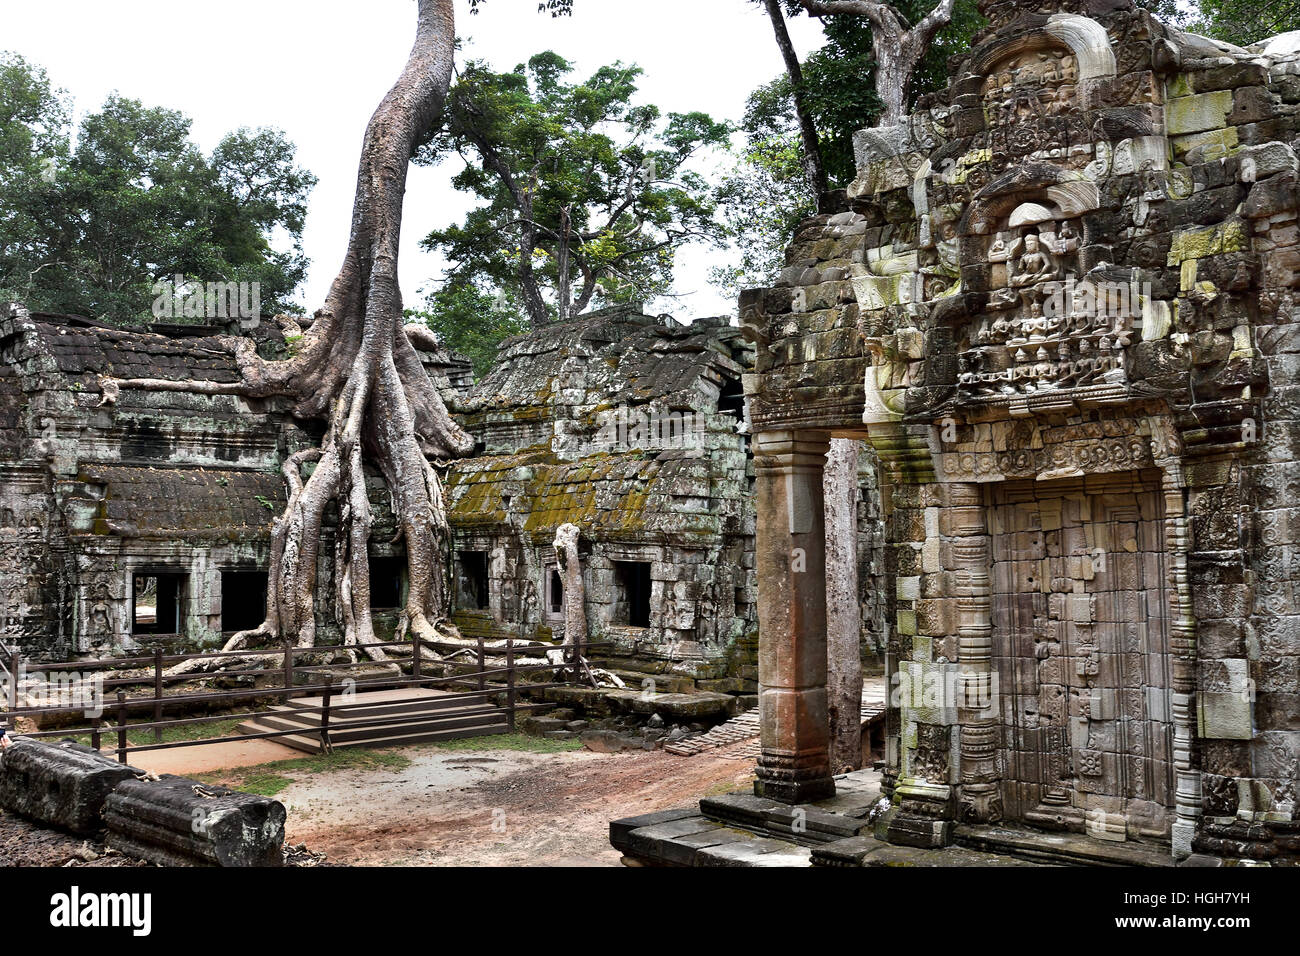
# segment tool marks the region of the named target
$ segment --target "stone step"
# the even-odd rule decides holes
[[[406,714],[399,720],[374,726],[349,728],[346,723],[336,724],[331,718],[330,731],[331,740],[339,744],[363,741],[391,735],[395,733],[412,733],[418,731],[462,727],[497,721],[502,713],[499,709],[483,709],[479,708],[459,713],[446,713],[435,715],[416,715],[417,720]],[[313,736],[319,733],[320,723],[295,715],[269,715],[242,723],[239,728],[242,733],[259,733],[273,731],[299,731]]]
[[[331,720],[358,720],[390,715],[421,713],[434,713],[450,710],[460,710],[469,706],[481,707],[489,705],[489,692],[473,693],[469,696],[444,694],[416,697],[410,689],[397,689],[392,691],[369,692],[355,695],[351,701],[346,702],[337,694],[331,700]],[[323,697],[307,697],[290,700],[288,704],[272,707],[279,713],[323,706]],[[306,716],[318,717],[318,713]]]
[[[331,739],[332,746],[336,748],[351,747],[386,748],[438,741],[509,733],[509,726],[506,722],[478,724],[460,728],[395,735],[371,739],[339,743]],[[309,753],[321,753],[320,738],[313,736],[287,735],[281,737],[271,738],[288,746]]]
[[[801,867],[810,865],[811,850],[789,842],[761,837],[742,829],[724,826],[704,816],[695,809],[665,811],[612,821],[610,825],[610,842],[626,859],[640,865],[665,866],[778,866]]]
[[[504,711],[490,703],[488,691],[464,696],[428,689],[395,688],[390,690],[363,692],[330,711],[330,738],[333,746],[386,746],[498,732],[509,724]],[[309,696],[272,708],[272,712],[245,720],[238,728],[242,733],[291,732],[275,739],[300,749],[319,753],[320,712],[306,709],[321,706],[323,698]]]
[[[1170,867],[1177,865],[1168,847],[1133,841],[1113,841],[1093,839],[1083,834],[1071,833],[1052,833],[990,825],[956,825],[953,830],[953,839],[958,845],[985,852],[1012,855],[1030,860],[1069,865]]]

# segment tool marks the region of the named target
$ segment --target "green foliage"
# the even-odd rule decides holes
[[[518,309],[504,294],[492,295],[464,282],[452,282],[427,295],[424,310],[406,310],[406,321],[423,321],[436,332],[448,348],[471,359],[476,377],[480,378],[488,371],[495,359],[497,347],[505,338],[528,331],[530,326]]]
[[[844,188],[853,178],[856,172],[852,144],[854,132],[875,124],[882,107],[875,90],[875,64],[870,23],[863,16],[839,15],[822,19],[827,42],[802,62],[805,100],[818,132],[824,161],[832,188]],[[912,98],[948,87],[948,58],[969,50],[971,38],[986,22],[977,10],[976,0],[957,0],[951,23],[937,34],[917,68],[912,81]],[[798,129],[789,77],[784,72],[750,95],[742,128],[752,144],[778,136],[796,136]],[[935,6],[931,0],[907,0],[895,6],[913,24]]]
[[[742,288],[769,284],[782,264],[784,249],[799,222],[815,212],[814,197],[809,194],[802,160],[803,150],[789,76],[783,73],[750,94],[742,127],[746,142],[735,163],[726,171],[715,195],[725,226],[725,235],[739,255],[739,264],[712,270],[711,280],[731,296]],[[864,17],[841,15],[823,19],[826,43],[802,62],[805,102],[817,130],[823,161],[831,188],[845,188],[856,175],[853,138],[857,130],[874,125],[882,107],[875,90],[875,65],[870,24]],[[911,86],[914,97],[947,87],[949,58],[969,49],[971,37],[985,24],[973,0],[957,0],[952,22],[936,37],[918,67]],[[913,23],[934,5],[926,0],[908,0],[897,7]],[[803,10],[796,0],[786,0],[786,15],[797,15]]]
[[[572,14],[573,0],[538,0],[538,12],[549,12],[553,18]],[[468,0],[470,11],[475,14],[486,0]]]
[[[1300,29],[1300,0],[1200,0],[1198,15],[1184,26],[1188,30],[1241,46],[1246,46],[1278,34]]]
[[[443,126],[417,156],[417,163],[434,164],[455,153],[466,162],[452,183],[480,200],[463,222],[431,232],[422,245],[443,252],[452,265],[446,278],[456,287],[501,290],[521,305],[534,325],[581,312],[592,305],[645,300],[670,289],[676,249],[691,241],[717,242],[720,236],[709,187],[687,164],[701,150],[725,145],[731,129],[702,113],[662,114],[658,107],[633,103],[641,69],[619,63],[603,66],[585,80],[572,81],[573,65],[553,52],[543,52],[507,73],[497,73],[481,62],[467,63],[450,92]]]
[[[204,282],[258,282],[263,312],[297,311],[289,300],[304,275],[307,262],[300,248],[307,196],[317,179],[294,163],[294,147],[280,131],[241,129],[227,135],[208,157],[190,141],[190,119],[175,111],[150,107],[115,94],[80,123],[74,142],[63,94],[52,90],[44,72],[13,54],[0,54],[0,237],[0,295],[20,299],[34,309],[84,314],[118,323],[149,316],[155,281],[178,274]],[[293,239],[292,252],[275,251],[269,239],[279,229]]]
[[[770,284],[783,264],[785,247],[800,221],[816,213],[812,195],[808,189],[801,163],[801,144],[797,135],[787,134],[752,140],[734,164],[724,172],[716,194],[727,236],[739,256],[739,263],[713,268],[710,274],[710,280],[731,298],[743,289]]]

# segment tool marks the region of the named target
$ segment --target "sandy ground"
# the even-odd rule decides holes
[[[137,752],[128,755],[131,765],[154,773],[184,775],[251,766],[306,756],[304,752],[268,739],[254,740],[208,743],[203,745]],[[106,746],[102,750],[105,755],[115,758],[115,751]]]
[[[542,754],[499,750],[450,752],[412,746],[403,751],[413,762],[404,770],[339,771],[302,775],[278,796],[288,809],[287,841],[303,842],[335,863],[358,865],[586,866],[619,865],[619,854],[608,843],[608,824],[612,819],[688,805],[707,795],[749,788],[754,762],[706,756],[677,757],[658,751],[606,755],[582,751]]]

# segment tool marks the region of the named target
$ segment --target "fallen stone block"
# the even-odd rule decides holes
[[[628,748],[627,744],[623,737],[616,732],[605,730],[589,730],[582,732],[581,737],[582,744],[587,750],[599,753],[616,753]]]
[[[107,796],[119,784],[143,774],[139,769],[118,763],[82,745],[72,743],[48,744],[20,738],[4,751],[0,761],[0,807],[35,821],[83,835],[93,834],[103,828],[102,813]]]
[[[193,780],[168,775],[154,781],[132,779],[119,784],[104,803],[104,821],[108,829],[106,845],[122,852],[164,866],[211,866],[236,867],[281,865],[286,811],[282,804],[268,798],[199,783]]]
[[[568,721],[550,717],[528,717],[520,722],[520,729],[527,735],[541,737],[550,732],[564,730]]]

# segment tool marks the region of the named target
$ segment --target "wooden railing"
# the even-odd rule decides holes
[[[481,637],[471,649],[462,644],[424,640],[421,645],[475,651],[473,669],[445,676],[424,675],[424,665],[462,667],[458,661],[422,662],[420,654],[392,659],[393,664],[410,663],[411,677],[393,676],[337,682],[333,671],[359,666],[351,661],[300,665],[297,657],[346,649],[332,646],[302,648],[286,643],[282,649],[248,649],[232,652],[166,654],[159,648],[149,656],[99,659],[55,663],[41,662],[25,663],[16,650],[0,666],[8,675],[7,718],[67,715],[91,709],[67,704],[44,707],[17,707],[20,676],[41,673],[77,673],[84,683],[86,672],[122,670],[131,667],[150,667],[150,676],[112,677],[92,682],[103,693],[102,712],[87,725],[24,733],[20,736],[35,739],[89,735],[93,749],[103,750],[103,737],[116,735],[115,754],[123,764],[131,753],[305,734],[302,728],[163,742],[165,729],[237,720],[247,721],[284,713],[278,709],[165,719],[165,711],[201,706],[226,710],[244,702],[274,698],[286,705],[291,698],[320,694],[321,706],[295,706],[295,714],[321,714],[319,734],[323,752],[331,751],[330,720],[354,708],[374,705],[346,703],[355,694],[367,688],[379,689],[472,686],[473,690],[439,695],[439,700],[481,699],[485,692],[500,694],[505,703],[457,712],[459,717],[488,716],[504,712],[510,732],[515,732],[517,715],[548,704],[519,702],[519,690],[536,691],[563,685],[568,681],[519,681],[520,676],[537,675],[577,667],[567,660],[575,645],[522,645],[508,638],[504,649],[487,648]],[[282,685],[167,695],[166,686],[228,676],[267,676],[272,670],[224,669],[170,675],[166,671],[181,662],[251,656],[278,657]],[[394,714],[348,723],[348,730],[376,727],[396,727],[428,720],[428,714],[405,717]],[[565,663],[517,663],[517,654],[522,651],[544,652],[565,650]],[[128,734],[153,730],[153,744],[128,744]],[[417,648],[415,640],[371,645],[384,650]],[[385,706],[429,701],[428,696],[384,700]],[[126,688],[151,686],[151,695],[128,698]],[[127,723],[132,711],[150,712],[151,721]],[[505,656],[505,666],[487,667],[487,656]],[[612,645],[584,641],[580,646],[583,652]],[[114,701],[107,701],[108,691],[114,691]],[[296,683],[305,673],[309,681]],[[113,720],[104,721],[111,710]]]

